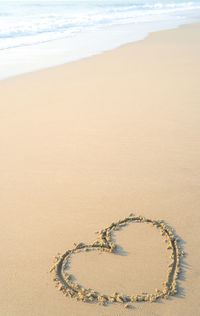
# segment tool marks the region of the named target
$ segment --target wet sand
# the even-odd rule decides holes
[[[59,316],[83,316],[130,315],[166,316],[199,315],[200,286],[199,245],[200,201],[199,197],[200,185],[200,126],[199,122],[200,112],[200,24],[191,24],[172,30],[154,33],[143,41],[127,45],[113,51],[81,61],[3,81],[0,84],[0,157],[1,267],[0,307],[2,316]],[[80,242],[91,246],[97,237],[94,233],[102,230],[121,219],[128,217],[130,213],[154,220],[162,220],[179,240],[180,248],[186,252],[181,262],[177,294],[154,302],[131,302],[131,308],[124,309],[124,304],[113,303],[103,307],[96,302],[88,303],[71,299],[56,288],[49,271],[53,265],[54,256],[59,252],[58,259],[69,249],[75,249]],[[119,251],[83,251],[71,258],[69,271],[72,275],[73,282],[112,298],[115,291],[119,291],[116,297],[140,295],[161,289],[168,272],[171,253],[158,230],[144,223],[134,223],[112,234],[112,241]]]

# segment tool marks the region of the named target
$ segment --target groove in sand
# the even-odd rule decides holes
[[[64,254],[58,257],[56,262],[50,271],[53,273],[53,279],[60,290],[63,294],[84,302],[89,302],[98,303],[102,305],[105,305],[109,303],[121,303],[127,308],[131,306],[130,303],[140,301],[148,301],[153,302],[159,299],[168,297],[177,294],[177,281],[180,270],[180,257],[184,254],[178,245],[178,239],[170,228],[161,220],[153,220],[140,216],[135,216],[131,213],[129,216],[112,224],[108,227],[104,229],[98,234],[98,238],[91,244],[83,244],[85,243],[74,244],[74,246],[71,250],[67,250]],[[151,224],[158,229],[167,242],[167,248],[171,250],[171,261],[168,267],[168,270],[165,282],[163,284],[163,290],[155,289],[155,293],[145,293],[135,294],[131,296],[127,295],[120,295],[117,291],[112,295],[101,294],[96,291],[89,289],[87,289],[76,283],[73,283],[70,276],[66,271],[67,266],[69,269],[69,261],[71,256],[82,251],[94,251],[109,252],[111,253],[116,251],[116,246],[112,241],[112,232],[118,230],[122,227],[134,222]]]

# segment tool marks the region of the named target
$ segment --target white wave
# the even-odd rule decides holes
[[[29,0],[29,3],[25,2],[18,2],[14,8],[8,2],[0,2],[0,50],[4,50],[9,48],[32,45],[55,40],[72,36],[80,32],[84,32],[108,26],[132,23],[140,23],[152,21],[157,21],[163,19],[169,19],[175,14],[179,17],[186,15],[191,11],[200,9],[200,0],[192,1],[158,1],[149,0],[143,1],[119,0],[97,1],[99,0],[87,1],[65,1],[54,3],[45,1],[43,4]]]

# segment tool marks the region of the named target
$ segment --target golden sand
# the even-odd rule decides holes
[[[200,24],[191,24],[172,30],[153,33],[144,40],[91,58],[0,82],[0,215],[1,221],[0,316],[127,316],[199,316],[200,304],[200,252],[199,243],[200,203],[200,123]],[[181,260],[181,272],[176,295],[158,301],[154,304],[142,301],[122,303],[123,296],[156,295],[155,288],[162,293],[165,289],[161,282],[167,281],[169,260],[174,248],[167,250],[169,242],[165,245],[157,227],[134,221],[124,229],[117,231],[111,230],[109,246],[119,244],[118,252],[110,252],[109,248],[96,247],[93,251],[85,252],[72,246],[75,241],[84,241],[86,246],[92,245],[95,239],[93,233],[132,212],[138,215],[138,211],[148,219],[161,219],[176,229],[176,234],[169,228],[174,236],[181,236],[180,244],[184,246],[185,255]],[[72,284],[85,286],[77,296],[80,302],[67,298],[55,289],[49,270],[52,264],[52,258],[58,251],[65,256],[66,248],[74,251],[71,262],[65,257],[63,262],[70,263],[70,270],[61,269],[63,275],[69,272],[77,278],[77,284],[71,279]],[[110,298],[113,302],[106,307],[96,304],[85,304],[86,290],[91,288],[99,292],[99,299],[102,303]],[[64,279],[63,285],[58,274],[59,289],[68,284]],[[131,310],[123,308],[125,304],[134,304]],[[87,300],[92,301],[92,291]]]

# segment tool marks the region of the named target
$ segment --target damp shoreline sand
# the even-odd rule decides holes
[[[177,29],[154,33],[142,41],[129,44],[112,51],[80,61],[10,79],[0,82],[0,133],[1,177],[0,181],[1,239],[1,269],[0,308],[3,316],[50,315],[91,316],[114,315],[177,316],[198,315],[200,295],[199,240],[199,224],[200,150],[199,146],[200,132],[200,92],[199,88],[200,72],[200,24],[190,24]],[[178,294],[160,302],[134,302],[133,309],[125,309],[119,304],[111,304],[106,307],[91,303],[77,302],[65,296],[55,288],[49,271],[53,264],[53,258],[57,252],[63,254],[76,243],[92,244],[95,239],[94,232],[100,230],[121,218],[127,217],[130,212],[155,220],[160,219],[175,230],[174,234],[180,237],[181,246],[185,253],[180,267],[181,271],[178,283]],[[160,235],[146,225],[135,225],[115,233],[114,242],[121,249],[120,254],[89,254],[85,252],[74,257],[70,264],[77,283],[110,295],[117,288],[123,293],[151,292],[165,280],[169,263],[168,253]]]

